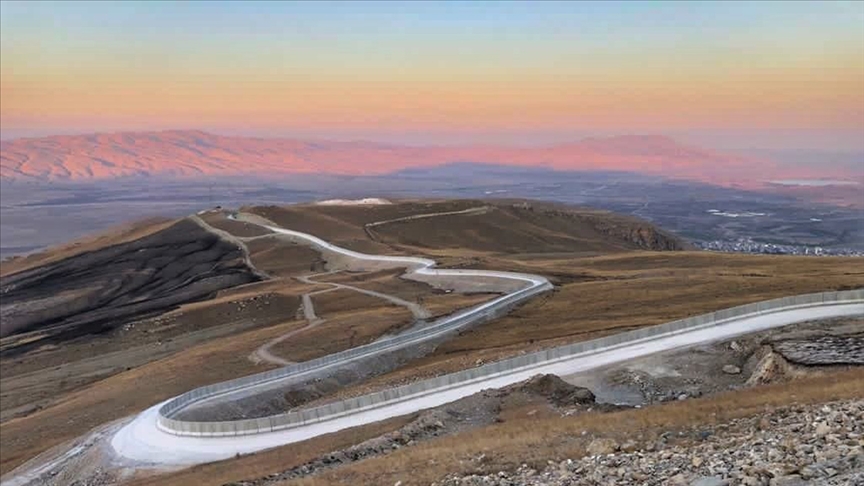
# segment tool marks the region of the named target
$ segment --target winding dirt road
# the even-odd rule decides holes
[[[302,311],[308,324],[302,328],[293,330],[270,341],[258,348],[249,357],[254,362],[267,362],[283,366],[295,363],[273,354],[270,350],[278,344],[301,333],[309,330],[327,321],[316,315],[312,297],[318,295],[340,289],[345,289],[378,298],[406,308],[411,312],[414,319],[418,321],[428,319],[431,315],[428,310],[419,304],[413,303],[392,295],[339,283],[314,280],[317,276],[334,274],[339,272],[326,272],[312,275],[295,277],[302,282],[317,285],[328,285],[330,288],[307,293],[302,295]]]

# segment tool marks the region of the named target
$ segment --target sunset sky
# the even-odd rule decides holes
[[[3,138],[111,130],[197,128],[220,132],[272,136],[383,140],[413,143],[553,143],[584,136],[628,133],[665,134],[723,147],[806,148],[864,151],[864,2],[578,2],[534,3],[504,2],[284,2],[3,2],[0,7],[0,121]]]

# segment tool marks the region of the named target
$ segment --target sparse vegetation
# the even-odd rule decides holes
[[[544,247],[532,235],[537,226],[519,226],[518,216],[501,209],[500,237],[477,244],[469,224],[452,227],[469,248],[457,248],[458,241],[441,240],[422,248],[399,240],[424,232],[444,231],[433,218],[417,220],[397,230],[379,226],[375,242],[363,229],[363,223],[428,209],[425,202],[372,207],[264,208],[256,210],[281,223],[363,251],[432,255],[446,265],[521,271],[547,275],[558,285],[555,291],[525,304],[510,315],[458,335],[430,355],[403,368],[341,392],[345,395],[467,367],[527,350],[591,338],[757,300],[809,292],[859,287],[864,279],[864,261],[835,258],[805,259],[790,257],[724,255],[695,252],[641,252],[619,235],[593,231],[590,238],[566,233],[564,229]],[[77,436],[106,421],[130,414],[190,388],[267,369],[246,359],[251,351],[265,342],[304,323],[295,319],[300,294],[325,288],[292,281],[290,276],[319,272],[326,267],[317,252],[269,236],[247,241],[253,264],[277,278],[221,291],[214,299],[182,306],[157,324],[144,320],[130,332],[145,345],[133,365],[87,382],[65,375],[66,385],[49,394],[40,405],[0,424],[4,444],[0,472],[5,472],[47,448]],[[354,329],[360,333],[354,339],[368,339],[406,323],[409,316],[398,308],[364,298],[343,299],[337,291],[321,294],[322,310],[329,307],[331,327],[287,344],[296,360],[354,345],[341,330]],[[475,436],[437,441],[412,450],[427,450],[431,461],[457,460],[463,450],[500,447],[504,455],[535,446],[538,459],[546,449],[535,443],[564,422],[522,423],[508,421]],[[419,298],[436,315],[489,299],[489,295],[442,294],[416,282],[403,281],[393,271],[361,274],[336,274],[326,278],[361,287],[393,293],[412,301]],[[48,370],[33,363],[67,363],[70,371],[88,359],[105,359],[113,352],[127,352],[116,336],[85,336],[63,348],[41,350],[41,354],[2,361],[5,394],[8,382],[7,371],[19,366],[43,377]],[[237,459],[241,467],[232,467],[232,461],[197,467],[176,476],[151,480],[181,483],[199,475],[204,483],[261,476],[266,470],[284,469],[287,457],[309,457],[290,447]],[[337,482],[349,477],[370,478],[374,468],[407,467],[429,470],[428,478],[442,470],[441,464],[428,466],[402,451],[392,456],[351,466],[332,478]],[[348,431],[315,440],[321,450],[356,440],[355,432]],[[615,419],[592,417],[593,423],[636,424],[661,411],[642,419],[635,411]],[[259,302],[226,312],[241,301],[273,294],[270,306]],[[435,203],[434,210],[462,210],[475,202]],[[852,393],[838,381],[825,389],[825,397]],[[493,246],[496,241],[507,241],[510,228],[518,245]],[[394,313],[392,322],[380,320],[381,314]],[[860,374],[845,386],[860,386]],[[207,334],[208,328],[221,329],[224,334]],[[811,396],[817,400],[817,386],[810,385]],[[546,225],[539,235],[557,231]],[[529,253],[517,251],[522,246],[536,250]],[[7,401],[1,405],[7,418]],[[339,331],[340,340],[329,339]]]

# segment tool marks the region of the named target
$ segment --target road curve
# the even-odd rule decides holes
[[[736,336],[814,319],[864,314],[864,303],[852,303],[815,306],[740,318],[715,326],[661,336],[650,340],[629,343],[576,356],[570,359],[530,367],[481,381],[467,383],[443,390],[324,421],[278,431],[253,435],[210,437],[177,436],[163,431],[156,425],[162,403],[144,411],[114,436],[111,442],[115,451],[123,457],[144,462],[167,465],[189,465],[214,461],[305,440],[313,437],[442,405],[486,389],[503,387],[529,378],[539,373],[572,374],[659,352],[731,338]]]
[[[196,390],[159,404],[143,412],[115,434],[110,443],[120,456],[144,462],[169,465],[188,465],[227,458],[239,453],[248,453],[303,440],[323,434],[441,405],[489,388],[497,388],[521,381],[539,373],[569,374],[665,350],[698,344],[807,320],[864,313],[864,303],[857,302],[850,304],[825,304],[730,319],[711,327],[659,335],[655,337],[600,349],[547,363],[536,364],[479,380],[459,383],[416,396],[347,414],[274,431],[235,436],[199,437],[177,434],[165,428],[161,422],[188,405],[233,393],[272,384],[258,382],[210,394],[205,390]],[[475,307],[460,314],[462,320],[467,315],[482,318],[499,306],[513,302],[507,298],[516,295],[530,297],[538,292],[524,294],[525,289],[543,290],[552,286],[545,278],[533,275],[477,270],[435,269],[435,261],[416,257],[368,255],[339,247],[314,236],[272,225],[261,224],[268,229],[319,249],[362,261],[385,261],[407,267],[407,273],[431,276],[462,277],[492,277],[521,281],[525,287],[508,295]],[[429,338],[429,333],[418,332],[418,342]],[[438,321],[442,329],[447,330],[448,318]],[[309,371],[297,371],[292,377]],[[339,362],[322,367],[336,366]]]
[[[301,328],[290,331],[271,340],[262,345],[250,354],[249,359],[255,363],[267,362],[282,366],[287,366],[296,363],[272,354],[270,350],[276,345],[303,332],[307,331],[327,321],[318,317],[315,313],[312,296],[337,290],[337,286],[329,288],[308,293],[302,294],[302,309],[307,325]]]
[[[302,276],[296,278],[305,283],[332,286],[327,290],[345,289],[387,301],[397,306],[405,307],[412,315],[414,319],[420,320],[429,318],[430,314],[428,310],[419,304],[407,301],[398,297],[388,294],[358,287],[342,283],[313,280],[316,275]],[[335,272],[326,272],[327,275]],[[320,291],[310,295],[321,293]]]
[[[312,235],[279,227],[273,223],[256,216],[242,214],[238,217],[230,217],[264,227],[277,235],[282,235],[298,243],[308,245],[326,254],[335,255],[349,261],[406,268],[405,276],[409,278],[443,279],[498,279],[518,284],[519,288],[493,300],[436,320],[422,328],[324,357],[275,370],[193,390],[168,401],[162,408],[163,425],[188,407],[219,399],[223,400],[233,397],[275,388],[287,380],[293,380],[302,376],[313,377],[325,370],[337,369],[351,362],[406,348],[441,338],[491,316],[553,287],[547,279],[536,275],[508,272],[461,269],[437,269],[435,261],[425,258],[401,256],[370,255],[339,247]]]

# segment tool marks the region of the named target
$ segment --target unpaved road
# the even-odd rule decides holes
[[[483,206],[457,211],[441,212],[420,214],[369,223],[365,224],[365,228],[371,228],[387,224],[399,222],[415,220],[436,217],[454,215],[481,214],[488,212],[492,208],[489,206]]]
[[[314,303],[311,297],[339,289],[345,289],[385,300],[399,306],[405,307],[411,312],[415,320],[423,320],[432,316],[427,309],[419,304],[413,303],[392,295],[365,289],[345,284],[315,280],[314,277],[321,275],[331,275],[338,272],[325,272],[320,274],[295,277],[302,282],[315,285],[328,285],[330,288],[307,293],[302,295],[302,309],[308,325],[299,329],[293,330],[270,341],[258,348],[249,357],[254,362],[267,362],[284,366],[294,363],[273,354],[270,350],[278,344],[290,338],[326,322],[326,320],[317,316],[314,309]]]
[[[269,341],[258,348],[250,355],[249,359],[255,363],[266,362],[283,366],[294,364],[294,362],[286,360],[273,354],[270,349],[280,343],[292,337],[309,330],[327,321],[320,318],[315,314],[314,305],[311,297],[317,295],[336,290],[335,287],[303,294],[301,298],[302,302],[301,309],[308,324],[300,329],[296,329],[289,332]]]
[[[244,256],[244,262],[261,280],[266,280],[271,278],[268,274],[262,271],[255,266],[251,260],[249,251],[245,241],[251,239],[238,237],[226,231],[214,227],[206,222],[197,214],[193,214],[187,218],[197,224],[203,229],[215,235],[224,240],[234,244],[239,248]]]
[[[305,363],[302,369],[284,369],[275,374],[268,373],[260,377],[249,377],[213,387],[205,392],[198,390],[179,396],[172,404],[184,403],[179,407],[171,406],[174,415],[182,409],[218,400],[223,401],[280,387],[285,380],[293,380],[302,375],[314,378],[326,370],[337,369],[357,360],[415,346],[446,335],[468,326],[514,304],[552,288],[547,279],[536,275],[497,271],[458,269],[437,269],[435,261],[424,258],[402,256],[370,255],[343,248],[311,235],[275,226],[272,222],[258,216],[242,214],[236,220],[259,225],[296,243],[310,246],[323,253],[328,261],[339,260],[340,266],[357,269],[406,268],[404,277],[431,283],[443,281],[448,284],[456,280],[466,281],[485,280],[497,281],[502,288],[508,286],[512,289],[505,295],[437,320],[423,327],[383,341],[379,341]]]
[[[345,284],[332,282],[326,282],[313,280],[312,276],[307,276],[297,277],[297,279],[305,283],[314,284],[329,285],[336,289],[346,289],[385,300],[399,306],[404,307],[410,311],[415,319],[428,319],[431,315],[426,308],[416,303],[410,302],[395,296],[371,290],[361,288]],[[329,275],[336,272],[328,272]]]

